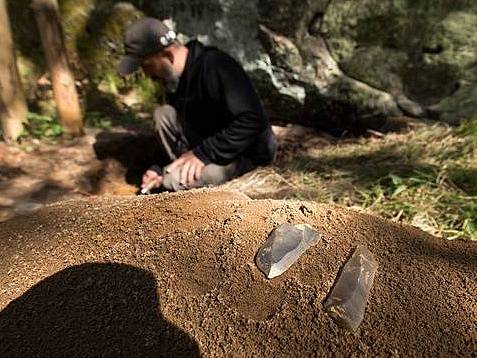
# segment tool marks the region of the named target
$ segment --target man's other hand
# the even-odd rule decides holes
[[[162,182],[163,177],[159,175],[156,171],[152,170],[148,170],[143,174],[141,188],[143,188],[147,187],[150,183],[154,181],[155,182],[151,189],[155,188],[159,188]]]
[[[205,165],[192,151],[188,151],[180,156],[178,159],[173,162],[166,168],[166,172],[170,173],[176,169],[181,168],[180,175],[180,182],[183,186],[190,187],[192,186],[194,182],[200,179],[202,171]]]

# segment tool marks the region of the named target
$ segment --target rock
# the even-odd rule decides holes
[[[259,250],[256,257],[256,263],[259,268],[269,279],[280,275],[288,269],[292,264],[296,262],[299,258],[308,248],[316,243],[320,238],[320,234],[307,224],[294,225],[286,223],[279,226],[272,231],[269,237],[264,244]]]
[[[393,95],[404,110],[410,115],[426,115],[419,107],[425,108],[431,107],[436,117],[449,121],[475,114],[475,93],[477,86],[477,59],[475,29],[477,25],[477,2],[448,2],[444,0],[436,0],[431,8],[428,1],[420,0],[413,2],[368,0],[360,2],[352,2],[344,0],[333,0],[326,11],[321,31],[333,57],[337,60],[339,66],[347,75]]]
[[[477,111],[477,38],[474,31],[477,26],[477,2],[437,0],[430,6],[427,0],[406,1],[292,0],[179,0],[118,2],[111,0],[99,2],[91,0],[60,1],[68,47],[74,61],[82,63],[76,70],[85,67],[93,84],[115,94],[129,88],[115,74],[115,66],[122,50],[122,34],[128,23],[143,14],[169,20],[183,41],[195,37],[208,44],[216,45],[230,53],[242,63],[252,78],[272,119],[315,126],[330,131],[364,126],[378,130],[384,124],[382,118],[404,114],[419,117],[433,116],[438,119],[456,123],[463,118],[471,118]],[[25,28],[24,23],[34,23],[26,0],[8,2],[15,38],[20,50],[19,60],[23,81],[28,84],[28,78],[37,78],[42,70],[36,67],[41,54],[36,29]],[[152,85],[143,79],[128,86],[139,89],[150,102],[154,98]]]
[[[330,294],[323,305],[327,311],[337,323],[354,331],[360,324],[363,319],[368,298],[378,266],[373,254],[365,246],[358,246],[351,258],[344,266]]]

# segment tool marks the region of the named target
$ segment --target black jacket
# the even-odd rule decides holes
[[[217,48],[205,46],[197,40],[193,40],[186,45],[189,50],[187,61],[176,92],[169,99],[170,104],[175,108],[180,120],[200,138],[193,149],[194,154],[206,164],[213,163],[224,165],[230,163],[241,155],[249,158],[255,166],[272,163],[276,151],[277,145],[268,120],[257,94],[249,78],[241,66],[230,56]]]

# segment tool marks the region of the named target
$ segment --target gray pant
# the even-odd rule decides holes
[[[184,153],[197,145],[202,139],[190,128],[183,126],[180,122],[174,108],[169,105],[163,105],[156,108],[153,115],[155,126],[155,130],[159,140],[159,145],[168,162],[174,161]],[[213,185],[219,185],[233,178],[241,175],[254,168],[250,160],[244,157],[239,157],[238,159],[224,166],[211,163],[204,167],[202,173],[201,178],[191,186],[195,188]],[[175,191],[190,189],[180,183],[181,168],[178,168],[169,174],[164,171],[164,175],[162,185],[166,190]]]

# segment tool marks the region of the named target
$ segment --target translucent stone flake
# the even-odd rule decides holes
[[[363,318],[369,295],[378,266],[373,254],[365,246],[358,246],[352,256],[343,268],[332,290],[324,304],[326,310],[337,323],[354,331],[360,324]]]
[[[313,229],[310,225],[304,224],[294,225],[286,223],[279,226],[273,230],[264,244],[259,250],[256,256],[256,263],[259,268],[269,279],[280,275],[284,272],[312,245],[319,241],[320,237],[319,233]]]

